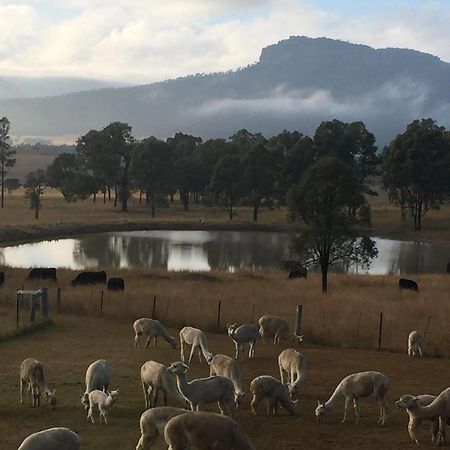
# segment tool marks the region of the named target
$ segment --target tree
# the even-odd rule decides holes
[[[442,127],[438,126],[432,118],[413,121],[408,125],[405,132],[395,138],[383,153],[383,182],[390,195],[389,197],[400,204],[403,219],[408,211],[413,220],[415,230],[422,230],[422,217],[431,209],[438,209],[450,192],[450,134]]]
[[[169,193],[172,185],[171,182],[172,162],[171,147],[164,142],[153,137],[150,137],[136,144],[132,156],[130,167],[130,175],[135,185],[140,189],[146,193],[147,201],[151,209],[151,216],[155,217],[156,206],[158,198]]]
[[[328,288],[328,275],[329,267],[334,264],[360,264],[365,267],[369,265],[370,259],[378,254],[374,242],[369,238],[366,229],[370,222],[370,209],[364,197],[358,190],[359,181],[350,167],[336,157],[331,156],[322,158],[306,171],[300,183],[292,188],[289,195],[289,203],[290,209],[301,217],[304,226],[294,241],[295,249],[302,259],[305,265],[319,265],[322,275],[322,291],[326,292]],[[356,210],[355,215],[349,213],[350,209]]]
[[[68,153],[63,153],[57,156],[51,165],[47,167],[48,186],[59,189],[67,202],[74,202],[79,199],[83,200],[96,193],[98,189],[98,185],[96,179],[83,168],[77,155]]]
[[[240,159],[237,155],[226,155],[219,160],[215,166],[209,187],[210,191],[213,192],[220,202],[228,211],[230,220],[233,220],[233,208],[241,192],[242,186],[241,177],[242,167]]]
[[[257,222],[259,209],[263,201],[270,204],[275,193],[275,186],[276,174],[275,170],[276,162],[271,152],[263,145],[259,145],[248,151],[244,157],[242,162],[243,168],[243,189],[245,193],[247,202],[253,206],[253,221]]]
[[[21,187],[20,180],[17,178],[8,178],[6,179],[5,180],[5,187],[7,190],[9,195],[10,193],[11,195],[12,191],[17,190]]]
[[[26,178],[25,189],[26,187],[25,197],[30,199],[30,203],[31,209],[34,209],[35,213],[35,218],[38,219],[39,217],[39,210],[41,207],[41,196],[44,192],[44,190],[47,185],[47,176],[45,171],[41,169],[37,169],[37,170],[29,173]]]
[[[16,154],[16,150],[12,148],[9,142],[10,138],[9,137],[10,121],[4,116],[0,121],[0,167],[1,189],[1,207],[4,208],[4,200],[5,178],[7,174],[7,169],[12,167],[16,164],[16,159],[12,157]]]

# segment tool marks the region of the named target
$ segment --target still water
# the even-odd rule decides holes
[[[243,268],[250,269],[261,269],[280,268],[280,261],[293,258],[289,246],[289,236],[283,233],[216,231],[132,231],[85,235],[75,238],[44,241],[0,248],[0,265],[15,267],[51,267],[76,269],[111,268],[161,268],[173,271],[206,271],[218,269],[232,271]],[[447,264],[450,260],[450,246],[434,245],[412,242],[397,241],[377,238],[378,257],[373,260],[369,273],[373,274],[430,273],[438,273],[445,272]]]

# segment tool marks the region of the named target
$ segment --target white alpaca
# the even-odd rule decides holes
[[[22,363],[20,367],[20,401],[23,405],[23,391],[26,387],[28,392],[32,399],[32,407],[40,406],[40,402],[41,394],[43,393],[51,410],[55,409],[57,400],[56,402],[55,390],[51,391],[48,386],[45,368],[41,362],[32,358],[27,358]]]
[[[152,447],[159,436],[164,436],[164,429],[168,421],[175,416],[188,412],[186,409],[170,407],[164,406],[166,407],[159,407],[148,409],[141,415],[140,422],[140,426],[141,436],[136,447],[136,450],[147,450]]]
[[[447,388],[438,395],[431,403],[426,406],[422,406],[417,400],[417,397],[411,396],[412,398],[408,407],[414,411],[414,415],[419,419],[435,420],[438,416],[439,420],[439,430],[434,440],[435,446],[445,442],[446,430],[446,426],[450,418],[450,388]]]
[[[422,349],[423,342],[423,338],[417,331],[413,331],[409,334],[408,339],[408,356],[418,356],[422,357],[423,356]]]
[[[119,391],[115,390],[110,392],[106,392],[98,390],[95,390],[89,393],[89,409],[87,417],[88,422],[90,419],[92,423],[94,423],[93,412],[95,405],[97,405],[99,410],[99,423],[102,424],[102,416],[105,423],[107,425],[108,412],[117,400],[119,395]]]
[[[288,394],[286,387],[278,380],[273,377],[266,375],[265,375],[254,378],[250,385],[250,390],[253,396],[251,403],[251,408],[254,415],[258,415],[257,408],[258,405],[261,400],[266,399],[267,401],[267,412],[269,416],[272,412],[276,416],[278,405],[282,406],[291,414],[296,414],[296,407],[298,400],[292,401]]]
[[[438,444],[439,422],[439,416],[433,417],[430,415],[422,418],[416,415],[416,409],[417,405],[424,406],[430,405],[436,398],[436,396],[426,394],[417,396],[409,395],[404,395],[395,403],[398,409],[399,408],[405,409],[409,417],[408,430],[409,435],[412,441],[419,444],[416,434],[418,428],[423,421],[427,420],[432,422],[432,426],[431,430],[432,434],[432,443]],[[450,424],[448,419],[446,424]]]
[[[210,377],[215,376],[223,376],[229,378],[232,382],[234,387],[235,397],[235,403],[236,407],[240,404],[245,394],[243,390],[242,385],[240,374],[240,370],[239,363],[234,359],[222,354],[216,354],[210,362]]]
[[[59,427],[48,429],[34,433],[26,438],[17,450],[79,450],[80,446],[80,440],[76,433],[66,428]]]
[[[167,398],[168,394],[172,394],[180,405],[187,407],[188,405],[185,399],[178,391],[174,377],[169,372],[166,366],[163,365],[154,361],[147,361],[141,368],[141,381],[144,394],[145,406],[147,408],[153,408],[157,403],[159,395],[159,391],[162,390],[164,398],[164,405],[167,406]]]
[[[167,444],[169,445],[168,450],[186,450],[190,448],[195,448],[201,450],[256,450],[247,435],[242,430],[238,423],[228,417],[222,416],[215,414],[203,412],[192,412],[172,418],[167,424],[164,431],[164,436]]]
[[[303,341],[303,336],[298,336],[290,330],[290,328],[286,321],[282,318],[277,316],[271,315],[265,315],[260,318],[258,322],[259,326],[259,333],[263,340],[270,338],[274,339],[274,344],[279,344],[281,339],[299,344]]]
[[[95,390],[101,390],[106,391],[110,383],[112,372],[111,367],[107,361],[103,359],[101,359],[92,363],[88,368],[86,372],[85,379],[85,393],[81,392],[81,402],[87,411],[90,405],[89,400],[89,393]]]
[[[304,355],[293,349],[289,348],[281,352],[278,358],[278,362],[279,366],[281,383],[287,385],[289,393],[292,399],[296,398],[300,389],[304,382],[307,370],[307,364]]]
[[[235,404],[234,395],[234,387],[232,381],[228,378],[220,376],[216,376],[207,378],[195,379],[189,382],[187,381],[186,372],[189,367],[182,362],[178,361],[171,364],[168,368],[168,371],[176,375],[178,388],[181,393],[190,403],[192,412],[198,409],[205,404],[217,402],[221,413],[230,416]]]
[[[257,326],[252,324],[245,324],[238,327],[236,323],[227,326],[228,335],[234,342],[236,351],[235,355],[235,359],[239,359],[240,354],[242,356],[244,352],[244,348],[245,344],[249,343],[249,350],[248,357],[250,358],[254,357],[256,343],[261,337]]]
[[[208,362],[212,359],[213,355],[208,348],[208,344],[206,334],[202,330],[192,327],[187,326],[182,329],[179,334],[180,339],[181,357],[182,362],[185,362],[184,347],[185,343],[192,346],[188,362],[190,363],[192,359],[196,347],[198,351],[199,360],[201,363],[201,354],[203,353],[204,359]]]
[[[318,400],[318,404],[315,413],[318,422],[322,416],[329,413],[334,407],[338,397],[345,397],[345,402],[344,415],[342,420],[342,424],[346,421],[347,415],[352,403],[354,408],[357,423],[360,416],[360,399],[367,397],[373,394],[380,408],[380,413],[378,423],[384,424],[386,420],[388,406],[385,397],[389,388],[389,378],[380,372],[372,371],[366,371],[349,375],[340,382],[331,396],[326,402],[321,404]]]
[[[176,349],[177,344],[175,339],[169,335],[165,327],[158,321],[153,319],[146,318],[142,318],[135,321],[133,325],[133,328],[135,332],[135,344],[138,349],[139,347],[140,336],[144,336],[146,339],[146,344],[145,348],[148,348],[151,340],[153,339],[155,348],[157,347],[157,339],[160,335],[173,349]]]

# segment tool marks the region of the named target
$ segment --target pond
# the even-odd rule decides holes
[[[77,269],[112,268],[162,268],[171,271],[195,271],[251,269],[265,269],[280,268],[281,261],[294,258],[289,247],[289,237],[286,233],[243,231],[140,231],[91,234],[73,238],[49,240],[0,248],[0,265],[14,267],[51,267]],[[450,246],[434,245],[375,238],[379,252],[378,257],[372,261],[369,274],[436,273],[444,273],[450,258]]]

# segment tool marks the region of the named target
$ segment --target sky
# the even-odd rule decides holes
[[[323,36],[379,47],[413,48],[436,55],[450,63],[450,0],[113,0],[0,0],[0,76],[53,76],[91,78],[118,83],[142,84],[197,73],[208,73],[239,68],[257,61],[262,48],[294,35]]]

